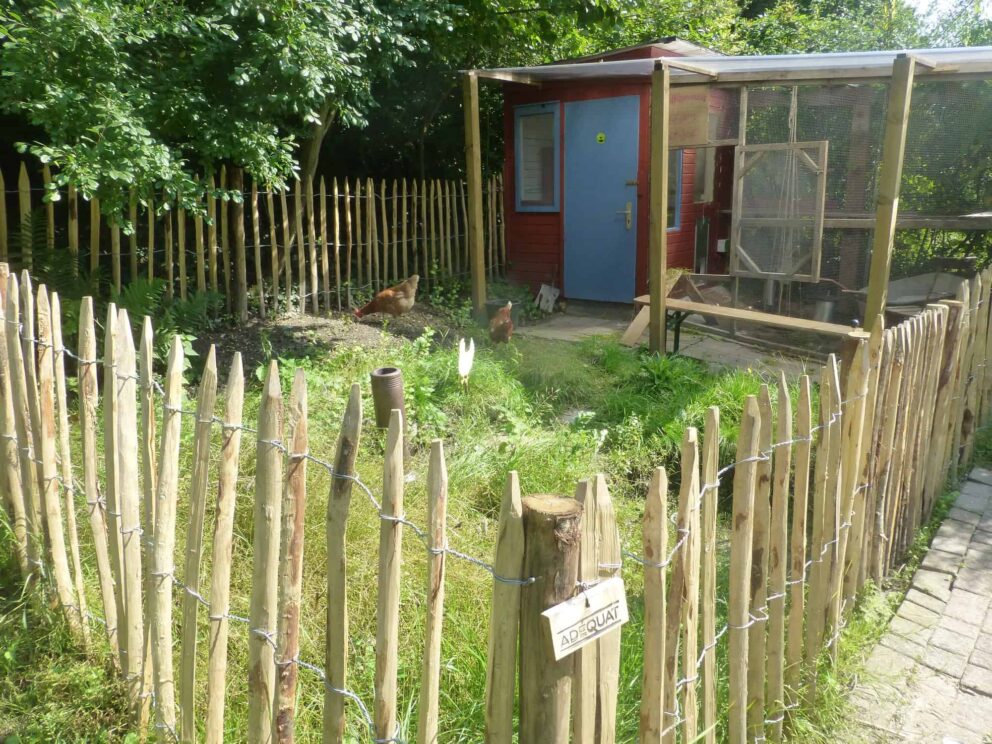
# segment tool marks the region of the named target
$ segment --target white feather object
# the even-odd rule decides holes
[[[463,384],[467,384],[468,379],[473,363],[475,351],[474,340],[470,338],[467,345],[463,337],[459,342],[459,349],[458,370]]]

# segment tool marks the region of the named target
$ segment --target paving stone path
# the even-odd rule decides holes
[[[853,692],[858,731],[845,740],[851,742],[935,742],[939,744],[992,744],[992,545],[992,470],[973,469],[950,513],[938,531],[895,618],[869,658],[859,686]]]

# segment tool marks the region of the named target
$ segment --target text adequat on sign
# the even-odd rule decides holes
[[[629,619],[623,581],[619,576],[602,581],[574,597],[544,611],[542,615],[548,619],[556,660],[560,660],[582,647],[619,628]]]

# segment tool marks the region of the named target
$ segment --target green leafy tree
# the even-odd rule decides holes
[[[263,182],[279,183],[299,167],[304,177],[314,172],[323,137],[334,122],[360,123],[370,104],[370,81],[384,76],[423,44],[428,31],[447,22],[443,0],[240,0],[189,2],[150,0],[6,0],[0,3],[0,109],[23,117],[47,136],[23,147],[58,168],[57,183],[73,182],[87,195],[98,194],[108,212],[120,212],[127,190],[133,186],[144,195],[157,190],[187,201],[200,191],[194,172],[223,160],[241,166]]]

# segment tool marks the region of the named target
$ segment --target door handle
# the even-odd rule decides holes
[[[632,202],[628,201],[624,210],[619,210],[615,213],[625,215],[625,225],[627,230],[630,230],[632,226]]]

